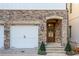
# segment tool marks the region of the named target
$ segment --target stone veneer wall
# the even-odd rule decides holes
[[[61,43],[62,40],[61,39],[62,31],[61,33],[62,27],[61,23],[62,25],[62,20],[58,20],[58,21],[55,26],[55,38],[56,42]]]
[[[43,41],[46,42],[46,37],[47,39],[46,34],[47,33],[46,30],[47,30],[46,27],[46,21],[47,21],[46,17],[55,16],[63,17],[62,21],[61,25],[62,23],[62,26],[61,33],[62,31],[61,35],[62,33],[61,37],[62,41],[62,45],[65,45],[67,40],[67,11],[65,10],[0,10],[0,20],[4,21],[5,32],[4,30],[5,34],[4,32],[5,38],[5,43],[4,41],[5,48],[9,48],[10,46],[10,26],[13,26],[11,25],[13,21],[19,22],[20,21],[25,21],[23,22],[32,21],[36,21],[40,22],[40,27],[39,32],[40,30],[39,37],[39,41]]]

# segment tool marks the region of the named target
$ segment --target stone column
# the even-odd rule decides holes
[[[62,45],[65,47],[67,43],[67,21],[68,20],[64,19],[62,21]]]
[[[45,44],[46,42],[46,24],[43,20],[41,23],[42,24],[41,27],[42,31],[41,29],[42,35],[42,40]]]
[[[4,43],[4,47],[5,49],[10,48],[10,27],[7,21],[4,25],[4,40],[5,38]]]
[[[46,24],[48,23],[44,22],[44,40],[46,45],[47,43],[47,28]]]

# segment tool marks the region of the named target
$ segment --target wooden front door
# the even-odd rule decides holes
[[[50,42],[55,42],[55,23],[54,23],[50,22],[52,23],[47,23],[47,40],[48,44]]]

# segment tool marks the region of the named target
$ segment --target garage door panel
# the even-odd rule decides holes
[[[38,46],[38,26],[12,26],[10,32],[11,30],[11,47],[20,48],[33,48]]]

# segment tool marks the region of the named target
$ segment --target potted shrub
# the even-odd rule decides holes
[[[75,54],[69,41],[68,41],[66,46],[65,49],[67,55],[74,55]]]
[[[42,40],[42,42],[38,49],[38,54],[42,55],[46,55],[46,48],[44,42]]]

